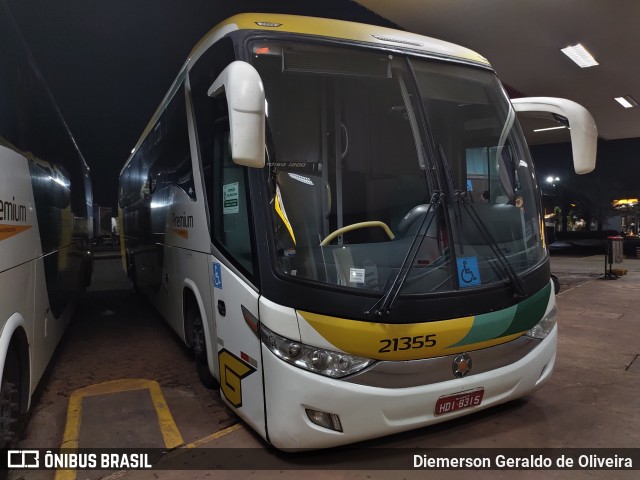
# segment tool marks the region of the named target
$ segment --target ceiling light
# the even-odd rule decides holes
[[[562,129],[568,128],[564,126],[558,126],[556,127],[550,127],[546,128],[534,129],[533,132],[540,132],[553,130]]]
[[[583,69],[584,68],[599,65],[599,64],[594,58],[586,49],[583,45],[579,44],[575,44],[577,45],[567,47],[560,50]]]
[[[630,108],[638,105],[637,101],[630,96],[625,96],[623,97],[615,97],[615,100],[619,103],[625,108]]]

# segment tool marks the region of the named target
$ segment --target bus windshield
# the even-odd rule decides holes
[[[532,163],[512,109],[495,75],[488,70],[363,50],[260,40],[251,44],[252,62],[263,79],[267,104],[268,190],[278,273],[330,285],[381,292],[388,291],[404,265],[408,271],[402,293],[427,293],[505,282],[509,278],[495,251],[519,274],[544,260],[539,203]],[[442,191],[444,201],[434,201]]]

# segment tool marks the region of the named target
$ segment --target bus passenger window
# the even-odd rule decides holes
[[[213,127],[213,206],[212,210],[213,224],[213,239],[227,251],[234,260],[250,273],[253,274],[253,261],[249,223],[249,214],[247,198],[245,168],[234,163],[231,157],[229,141],[229,124],[227,116],[216,120]]]

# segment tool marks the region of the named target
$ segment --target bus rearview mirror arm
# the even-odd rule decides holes
[[[591,172],[595,167],[596,162],[597,142],[598,134],[595,122],[589,111],[579,104],[570,100],[551,97],[530,97],[510,100],[516,112],[546,112],[564,116],[569,122],[574,167],[576,174],[583,174]]]
[[[263,168],[265,164],[265,97],[263,85],[259,74],[253,66],[243,61],[234,61],[225,68],[208,90],[208,97],[215,97],[225,93],[228,107],[230,134],[230,146],[232,158],[236,164],[254,168]]]

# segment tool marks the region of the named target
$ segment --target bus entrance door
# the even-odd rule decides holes
[[[261,364],[261,348],[257,330],[258,324],[258,305],[259,295],[240,278],[222,263],[211,257],[211,285],[217,337],[217,354],[220,376],[220,388],[223,397],[235,412],[262,435],[266,435],[264,412],[263,378]]]

